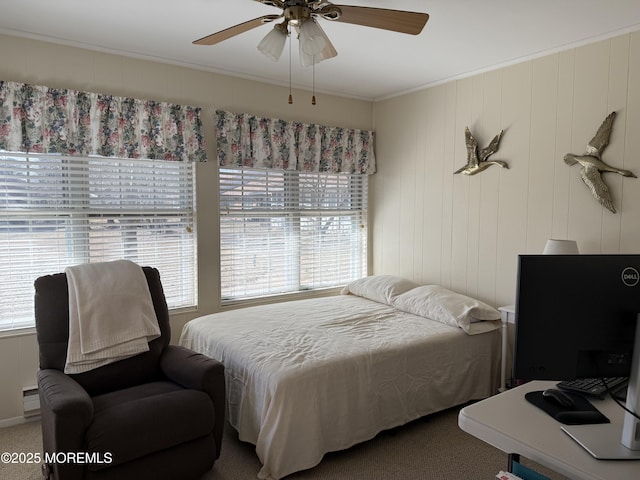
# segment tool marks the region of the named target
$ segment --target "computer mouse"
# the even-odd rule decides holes
[[[571,408],[575,407],[574,400],[566,393],[558,389],[551,389],[543,390],[542,396],[547,400],[556,402],[559,405],[566,408]]]

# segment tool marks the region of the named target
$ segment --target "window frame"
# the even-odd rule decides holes
[[[219,167],[220,235],[220,298],[222,306],[254,303],[304,295],[316,295],[335,291],[349,281],[366,275],[368,266],[368,179],[366,175],[334,173],[322,173],[242,168]],[[225,286],[229,274],[225,272],[228,262],[225,245],[230,242],[230,229],[225,226],[226,220],[235,218],[243,218],[248,222],[261,218],[280,219],[289,227],[283,235],[283,250],[295,249],[294,254],[284,256],[280,258],[290,266],[284,275],[288,277],[287,284],[292,287],[252,294],[228,295],[230,288]],[[351,253],[349,269],[352,273],[348,280],[327,284],[310,285],[303,280],[305,264],[303,258],[302,233],[305,221],[313,218],[320,222],[328,216],[351,220],[351,230],[357,231],[357,251]],[[231,207],[228,192],[234,175],[241,191],[245,189],[244,182],[251,182],[252,175],[282,178],[282,206],[279,208],[279,200],[262,208],[250,207],[250,202],[245,202],[243,194],[237,195],[243,198],[236,207]],[[311,188],[319,183],[321,179],[334,179],[336,186],[341,181],[348,183],[348,189],[331,193],[348,196],[350,202],[348,207],[313,205],[313,194],[304,195],[301,178],[308,182],[314,177],[318,178],[315,185],[311,180]],[[351,240],[350,249],[356,248]],[[265,198],[269,187],[265,187]],[[260,199],[259,192],[256,197],[256,201]],[[248,180],[241,179],[247,174]],[[293,237],[290,241],[287,235]]]
[[[110,158],[97,156],[83,157],[35,153],[29,154],[0,151],[0,254],[16,258],[12,266],[2,262],[0,269],[6,278],[21,275],[29,279],[21,279],[22,286],[15,291],[14,298],[19,298],[21,307],[5,308],[0,321],[0,336],[32,331],[35,325],[32,309],[28,312],[26,288],[32,292],[33,281],[39,276],[63,271],[66,266],[94,261],[106,261],[125,258],[159,268],[162,276],[164,270],[163,285],[171,312],[196,309],[198,304],[198,283],[196,211],[196,169],[194,163],[159,160]],[[42,248],[42,242],[46,242],[46,234],[39,242],[34,238],[49,229],[63,239],[47,253]],[[162,248],[182,251],[180,258],[189,258],[192,265],[182,265],[169,254],[171,262],[149,261],[163,258]],[[132,258],[125,253],[125,236],[136,234],[136,255]],[[21,240],[17,229],[22,229],[22,238],[31,237],[34,246],[26,253],[19,251]],[[36,165],[44,169],[41,175],[31,175],[26,171]],[[58,253],[61,243],[69,252],[63,255]],[[47,229],[37,222],[54,222]],[[0,294],[0,300],[7,301],[9,294]],[[121,219],[129,222],[127,227],[121,227]],[[116,245],[110,253],[109,241]],[[19,318],[9,319],[16,311]]]

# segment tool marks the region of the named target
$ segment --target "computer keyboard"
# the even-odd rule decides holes
[[[600,378],[583,378],[560,382],[556,385],[561,389],[596,397],[603,398],[607,391]],[[604,380],[611,391],[615,391],[625,386],[628,382],[628,377],[606,377]]]

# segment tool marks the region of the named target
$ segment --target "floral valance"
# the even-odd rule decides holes
[[[376,171],[374,148],[375,132],[294,122],[268,118],[261,118],[247,114],[236,114],[217,110],[216,115],[217,143],[217,153],[220,166],[227,167],[243,167],[318,172],[372,174]]]
[[[4,81],[0,81],[0,150],[88,156],[95,155],[110,157],[160,159],[178,161],[206,161],[206,155],[199,108],[149,100],[145,100]]]

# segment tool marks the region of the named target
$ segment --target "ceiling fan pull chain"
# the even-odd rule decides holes
[[[312,76],[313,74],[312,83],[312,105],[316,105],[315,88],[315,58],[312,67]]]
[[[292,89],[292,42],[291,35],[289,35],[289,89],[288,104],[293,104]]]

